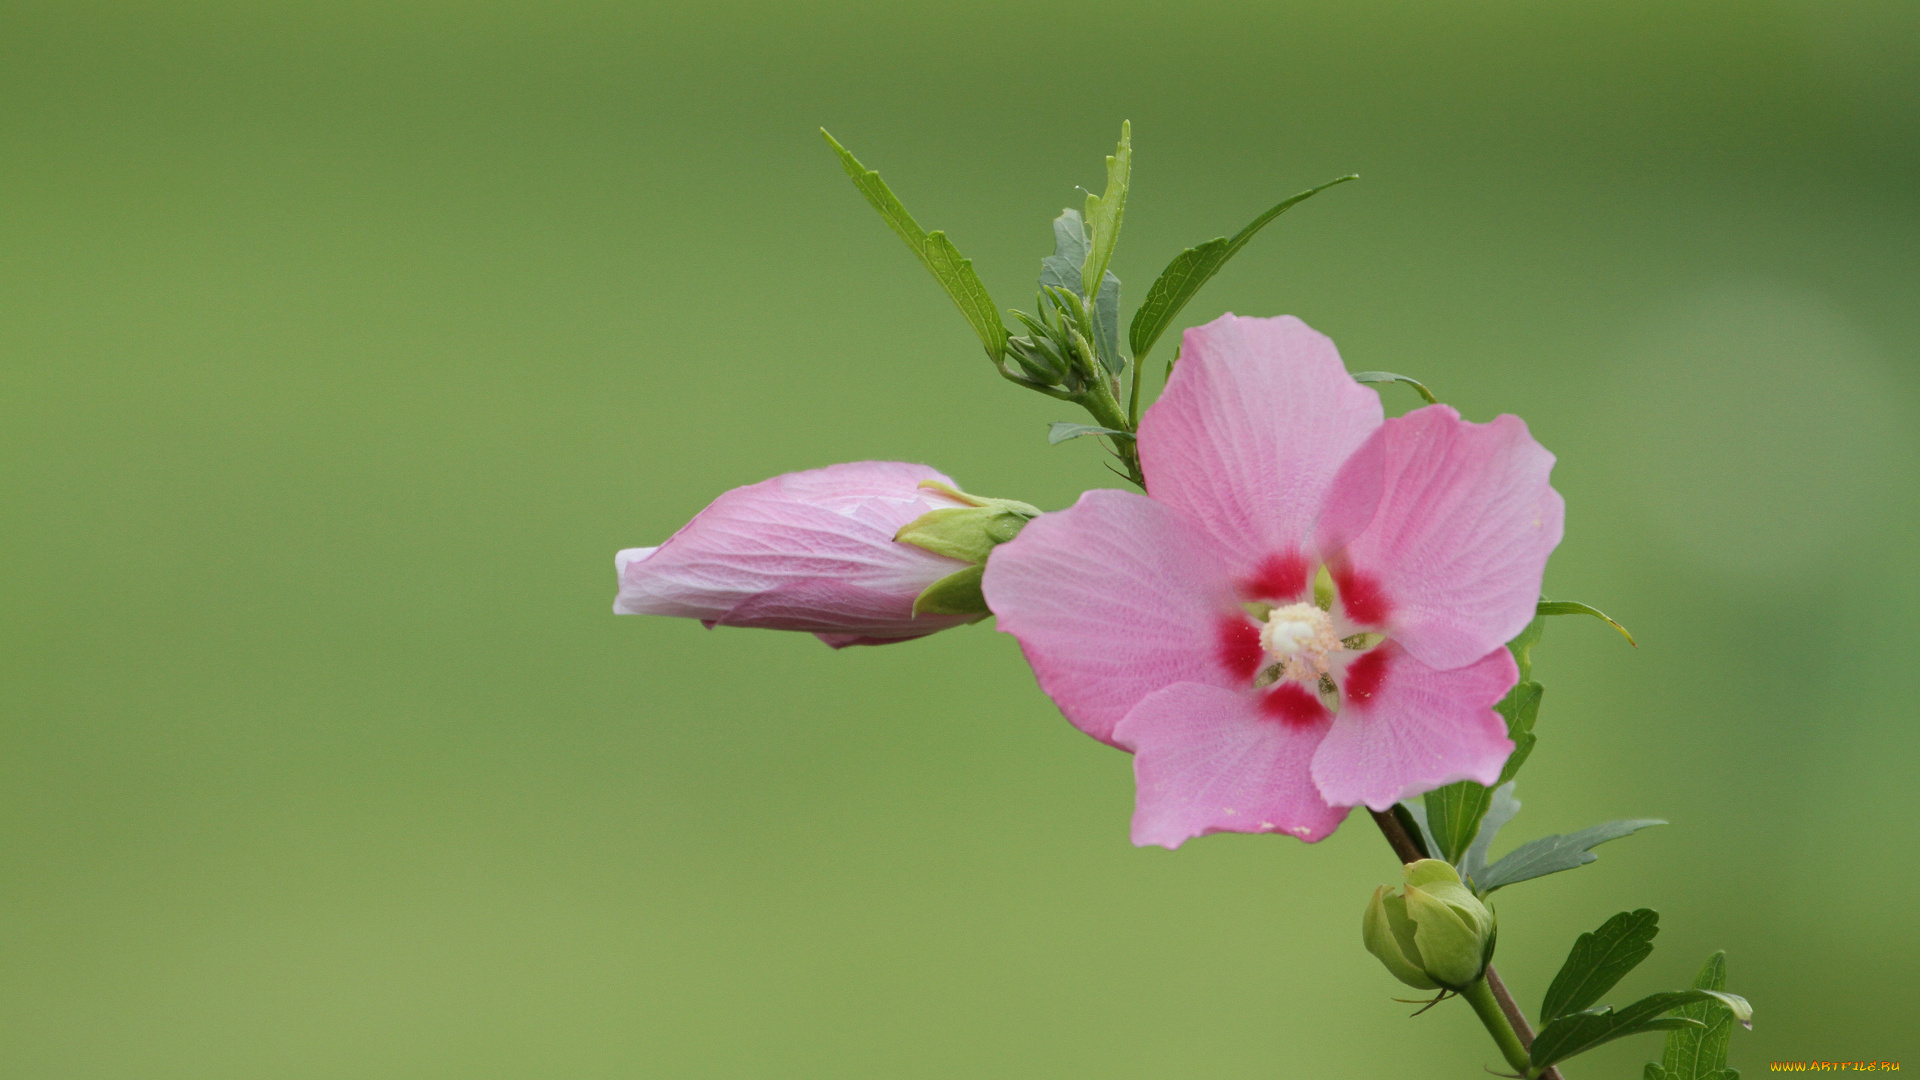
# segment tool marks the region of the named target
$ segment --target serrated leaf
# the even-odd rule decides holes
[[[1482,818],[1489,806],[1492,794],[1490,789],[1472,781],[1460,781],[1426,793],[1423,800],[1429,833],[1438,847],[1437,857],[1457,864],[1477,835]]]
[[[1608,841],[1629,835],[1644,828],[1668,823],[1658,819],[1633,819],[1606,823],[1566,835],[1553,835],[1524,844],[1488,867],[1477,883],[1481,891],[1489,893],[1507,885],[1582,866],[1596,860],[1590,849]]]
[[[1350,180],[1357,179],[1357,175],[1348,175],[1294,195],[1280,202],[1255,219],[1231,239],[1220,237],[1181,251],[1167,266],[1153,284],[1130,324],[1129,339],[1135,362],[1143,359],[1184,307],[1205,284],[1266,225],[1297,204],[1327,189]]]
[[[1542,600],[1537,607],[1537,617],[1552,615],[1583,614],[1598,618],[1611,626],[1637,649],[1637,644],[1630,632],[1622,625],[1599,610],[1583,603],[1575,602],[1553,602]]]
[[[1364,384],[1373,383],[1401,383],[1411,387],[1429,404],[1439,404],[1439,399],[1424,384],[1408,376],[1382,371],[1353,372],[1351,377],[1356,381]]]
[[[914,602],[912,613],[916,616],[927,614],[941,615],[988,614],[989,609],[984,598],[981,584],[985,567],[984,563],[967,567],[934,582],[921,592]]]
[[[1664,1015],[1684,1005],[1710,1001],[1723,1003],[1742,1019],[1751,1018],[1751,1006],[1740,996],[1710,990],[1693,989],[1652,994],[1620,1009],[1611,1007],[1574,1013],[1548,1022],[1536,1036],[1531,1048],[1530,1061],[1537,1071],[1617,1038],[1647,1031],[1705,1027],[1700,1021],[1688,1017]]]
[[[1730,1070],[1725,1066],[1736,1018],[1734,1012],[1723,1003],[1711,1000],[1683,1006],[1675,1014],[1697,1020],[1706,1026],[1697,1030],[1676,1030],[1668,1035],[1663,1057],[1663,1070],[1666,1080],[1722,1080]],[[1692,985],[1699,990],[1724,991],[1726,984],[1725,952],[1716,952],[1707,962]]]
[[[1101,435],[1116,436],[1130,439],[1134,437],[1131,433],[1101,426],[1067,422],[1054,422],[1050,425],[1049,444],[1055,445],[1072,439],[1090,435]]]
[[[1509,738],[1515,742],[1515,749],[1503,767],[1498,783],[1505,783],[1513,779],[1534,748],[1536,737],[1532,732],[1545,689],[1538,682],[1519,682],[1494,708],[1507,722]]]
[[[1471,879],[1476,890],[1480,892],[1479,879],[1485,874],[1489,851],[1500,830],[1518,813],[1522,805],[1513,795],[1515,782],[1509,781],[1495,788],[1474,840],[1458,865],[1463,877]]]
[[[1130,180],[1131,153],[1130,138],[1130,121],[1123,121],[1121,136],[1115,154],[1106,158],[1106,188],[1101,196],[1087,195],[1085,216],[1089,241],[1088,256],[1082,268],[1082,297],[1096,296],[1103,281],[1120,232]]]
[[[843,167],[861,193],[942,286],[975,331],[991,360],[997,365],[1002,362],[1007,334],[996,307],[971,265],[942,232],[928,233],[922,228],[874,170],[867,169],[823,128],[820,133],[839,156]]]
[[[1595,931],[1581,934],[1545,994],[1539,1016],[1543,1023],[1590,1008],[1653,951],[1652,940],[1659,933],[1657,912],[1645,908],[1614,915]]]

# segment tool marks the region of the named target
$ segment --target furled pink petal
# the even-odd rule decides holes
[[[658,548],[625,550],[616,557],[620,586],[615,613],[691,617],[707,623],[814,632],[835,646],[912,638],[971,621],[970,616],[913,616],[913,601],[929,584],[967,565],[892,539],[900,527],[931,510],[961,503],[917,486],[923,479],[952,484],[943,474],[924,466],[892,462],[857,462],[780,476],[723,494]]]
[[[1548,484],[1555,458],[1532,438],[1523,420],[1506,414],[1485,425],[1466,422],[1450,407],[1435,404],[1386,422],[1376,437],[1384,461],[1385,485],[1368,525],[1333,563],[1346,614],[1357,623],[1384,627],[1408,651],[1433,668],[1448,669],[1475,662],[1519,633],[1533,617],[1547,559],[1562,537],[1565,501]],[[1339,504],[1367,498],[1336,483],[1329,514],[1354,514]]]
[[[1315,527],[1336,472],[1383,422],[1378,394],[1352,381],[1331,341],[1294,317],[1242,318],[1230,314],[1185,332],[1180,359],[1163,394],[1141,421],[1138,446],[1152,497],[1183,512],[1219,540],[1231,556],[1234,573],[1258,580],[1251,592],[1274,600],[1303,594],[1316,537]],[[1343,506],[1378,490],[1357,484]]]
[[[1330,834],[1346,816],[1348,807],[1329,805],[1312,782],[1309,765],[1331,721],[1325,712],[1296,720],[1264,711],[1254,695],[1195,683],[1177,683],[1150,695],[1133,708],[1115,729],[1116,738],[1135,747],[1136,807],[1132,824],[1133,843],[1178,848],[1186,839],[1218,832],[1285,832],[1312,843]]]
[[[1251,669],[1236,673],[1238,638],[1222,642],[1224,628],[1246,626],[1225,561],[1214,542],[1167,507],[1142,495],[1106,489],[1086,491],[1072,508],[1036,517],[1015,539],[993,550],[982,587],[1000,629],[1016,637],[1040,684],[1072,723],[1095,738],[1114,744],[1113,727],[1145,696],[1171,683],[1187,681],[1227,686],[1252,677]]]
[[[1518,669],[1510,653],[1501,646],[1470,665],[1447,670],[1435,670],[1389,641],[1353,660],[1344,674],[1342,707],[1314,755],[1311,774],[1323,799],[1342,805],[1362,804],[1384,811],[1400,800],[1466,778],[1491,787],[1515,745],[1506,736],[1506,724],[1492,708],[1518,680]]]

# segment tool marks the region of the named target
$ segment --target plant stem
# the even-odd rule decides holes
[[[1523,1076],[1530,1075],[1530,1061],[1527,1049],[1523,1046],[1500,1004],[1489,987],[1487,979],[1483,977],[1468,986],[1460,995],[1469,1003],[1498,1046],[1510,1066]]]
[[[1535,1036],[1530,1024],[1493,966],[1489,963],[1484,978],[1494,999],[1523,1047],[1530,1047]],[[1403,863],[1409,863],[1422,858],[1418,847],[1397,818],[1390,812],[1368,810],[1385,838]],[[1540,1080],[1565,1080],[1556,1066],[1543,1071]]]

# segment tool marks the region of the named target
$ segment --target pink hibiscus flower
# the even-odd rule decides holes
[[[1166,392],[1142,420],[1138,444],[1150,494],[1090,490],[1070,509],[1041,516],[992,555],[983,588],[1002,630],[1016,636],[1041,685],[1072,723],[1091,736],[1134,753],[1137,794],[1132,841],[1176,847],[1189,838],[1220,831],[1285,832],[1313,842],[1331,833],[1354,804],[1383,810],[1404,798],[1465,778],[1491,785],[1514,747],[1494,706],[1518,679],[1505,644],[1532,619],[1547,558],[1562,536],[1564,502],[1548,483],[1554,459],[1513,415],[1474,425],[1440,404],[1385,421],[1379,397],[1349,377],[1331,341],[1292,317],[1241,319],[1230,314],[1188,332]]]
[[[724,493],[659,547],[622,550],[615,556],[619,587],[614,613],[690,617],[707,624],[812,632],[833,648],[900,642],[980,619],[977,615],[914,614],[914,601],[929,585],[970,565],[893,539],[901,527],[935,509],[972,505],[922,484],[929,482],[953,489],[952,480],[930,467],[905,463],[867,461],[786,474]]]

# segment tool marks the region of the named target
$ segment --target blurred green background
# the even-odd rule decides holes
[[[1558,620],[1536,656],[1548,693],[1510,842],[1623,816],[1674,823],[1602,849],[1598,864],[1501,893],[1500,965],[1531,1009],[1576,933],[1629,906],[1658,907],[1667,931],[1615,999],[1684,983],[1716,947],[1759,1012],[1732,1059],[1750,1077],[1775,1058],[1915,1058],[1920,565],[1920,5],[1812,3],[1094,4],[91,3],[14,1],[0,11],[0,1075],[25,1078],[808,1077],[1475,1077],[1497,1055],[1462,1005],[1407,1020],[1399,987],[1358,946],[1364,899],[1396,870],[1364,818],[1314,848],[1276,837],[1209,837],[1175,853],[1128,846],[1129,761],[1072,731],[990,623],[895,647],[830,652],[808,637],[611,616],[614,550],[657,542],[724,488],[859,457],[932,462],[972,489],[1057,507],[1110,478],[1092,444],[1045,445],[1046,421],[1084,417],[993,378],[963,321],[852,189],[814,130],[826,124],[975,261],[1001,305],[1027,306],[1053,215],[1098,181],[1122,117],[1135,123],[1134,192],[1115,266],[1132,302],[1178,249],[1233,230],[1279,197],[1350,170],[1364,176],[1281,219],[1186,314],[1298,314],[1336,339],[1351,366],[1414,373],[1476,420],[1517,411],[1557,454],[1570,525],[1547,589],[1606,608],[1639,633],[1637,652],[1592,621]],[[1582,1058],[1572,1077],[1635,1077],[1661,1044],[1644,1036]]]

